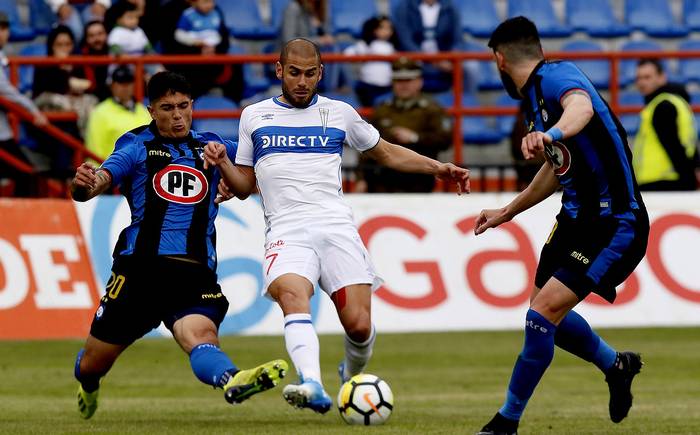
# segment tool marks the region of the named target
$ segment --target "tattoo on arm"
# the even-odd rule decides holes
[[[562,102],[567,98],[572,95],[580,95],[584,96],[590,100],[591,99],[589,93],[582,89],[572,89],[564,94],[562,98]]]

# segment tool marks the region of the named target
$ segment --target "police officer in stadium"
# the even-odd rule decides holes
[[[639,130],[634,140],[633,159],[633,166],[641,190],[656,191],[681,190],[695,190],[697,186],[696,169],[698,165],[697,138],[697,129],[692,109],[689,104],[690,98],[683,85],[668,83],[666,75],[658,59],[643,59],[638,62],[636,73],[636,86],[644,97],[646,106],[640,114],[641,121]]]
[[[201,382],[224,389],[227,402],[237,403],[276,385],[285,374],[287,362],[275,360],[249,370],[239,370],[219,347],[218,327],[226,315],[228,302],[217,282],[214,220],[218,210],[215,187],[221,178],[218,169],[206,165],[202,159],[203,147],[210,142],[225,144],[227,154],[234,159],[237,144],[222,140],[216,133],[191,131],[193,103],[189,83],[181,75],[166,71],[154,75],[148,83],[149,111],[153,122],[126,133],[117,140],[115,150],[98,169],[86,163],[79,167],[70,187],[75,201],[86,201],[117,185],[130,205],[132,223],[121,232],[113,254],[114,259],[111,276],[92,322],[90,333],[75,362],[75,376],[79,382],[78,403],[81,416],[87,420],[96,412],[100,380],[110,369],[115,360],[128,346],[163,322],[190,360],[192,371]]]
[[[447,149],[451,142],[451,124],[450,119],[443,109],[434,101],[421,92],[423,85],[421,64],[408,58],[402,57],[392,63],[392,84],[393,98],[377,107],[370,122],[386,140],[403,146],[425,156],[436,159],[438,152]],[[371,193],[398,192],[433,192],[436,178],[431,175],[399,172],[376,164],[373,160],[363,158],[361,176],[367,184],[366,191]]]
[[[488,45],[493,49],[504,86],[513,99],[526,99],[528,134],[522,139],[522,150],[526,159],[544,152],[546,161],[529,186],[504,208],[483,210],[477,219],[475,230],[476,235],[513,219],[517,215],[547,198],[559,188],[563,190],[561,210],[541,253],[530,304],[525,320],[525,342],[512,373],[504,404],[478,435],[516,434],[519,421],[527,403],[553,357],[555,345],[595,365],[605,374],[610,393],[609,412],[611,420],[617,423],[626,417],[632,404],[631,384],[642,365],[640,356],[632,352],[617,352],[592,330],[588,323],[572,309],[592,292],[612,303],[616,296],[615,288],[628,277],[645,254],[649,229],[648,217],[632,169],[632,158],[624,130],[616,117],[585,75],[572,62],[549,62],[545,61],[536,25],[521,15],[500,24],[492,34]]]

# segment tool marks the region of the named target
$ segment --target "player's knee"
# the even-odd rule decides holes
[[[273,297],[275,298],[284,312],[289,313],[308,312],[309,304],[309,299],[307,295],[302,292],[287,288],[282,288],[277,291]]]
[[[370,336],[372,331],[371,318],[369,313],[362,310],[358,310],[345,318],[343,322],[343,325],[347,335],[354,341],[359,342],[365,342]]]

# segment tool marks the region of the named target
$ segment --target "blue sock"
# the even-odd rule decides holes
[[[192,370],[198,379],[203,383],[217,387],[223,387],[233,373],[238,372],[237,368],[227,355],[216,345],[207,343],[197,345],[193,348],[190,354],[190,362]]]
[[[615,363],[617,352],[595,333],[585,319],[574,311],[570,311],[564,318],[558,326],[555,336],[555,344],[561,348],[587,361],[592,362],[603,372],[607,371]]]
[[[538,313],[529,308],[526,315],[525,338],[523,349],[516,362],[511,378],[506,396],[506,401],[498,413],[511,420],[520,420],[522,414],[529,399],[532,395],[535,388],[552,360],[554,352],[554,335],[557,327]]]
[[[82,384],[83,390],[89,393],[93,392],[99,388],[99,384],[100,376],[95,376],[83,375],[80,370],[80,363],[83,355],[86,349],[82,349],[77,353],[74,369],[74,375],[77,380]]]

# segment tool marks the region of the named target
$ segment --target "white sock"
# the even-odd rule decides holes
[[[311,320],[311,315],[304,313],[296,313],[285,316],[285,330],[284,328],[286,347],[287,351],[296,369],[300,379],[309,380],[314,380],[321,383],[321,377],[319,355],[319,341]]]
[[[369,338],[363,342],[359,343],[356,342],[346,335],[345,338],[345,366],[344,375],[350,377],[362,373],[371,357],[376,336],[375,326],[372,324],[371,334]]]

